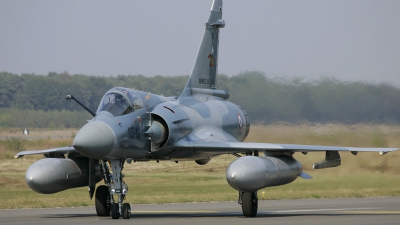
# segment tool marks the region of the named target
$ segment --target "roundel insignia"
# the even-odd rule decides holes
[[[240,131],[242,129],[243,125],[243,121],[240,115],[238,114],[237,114]]]

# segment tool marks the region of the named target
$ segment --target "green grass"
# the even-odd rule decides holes
[[[303,170],[314,177],[310,180],[298,179],[287,185],[262,189],[258,193],[259,198],[264,200],[278,199],[319,198],[352,197],[388,196],[400,196],[400,168],[398,164],[400,157],[400,151],[381,156],[376,153],[359,153],[356,157],[349,153],[341,153],[342,161],[342,166],[334,168],[319,170],[312,170],[312,164],[324,159],[324,153],[310,153],[306,156],[298,152],[293,156],[303,164]],[[211,160],[207,165],[200,166],[192,162],[181,162],[177,164],[173,162],[139,162],[125,165],[125,180],[129,186],[127,202],[138,204],[181,202],[237,201],[238,193],[227,184],[225,177],[225,169],[236,157],[229,155],[224,155]],[[359,125],[349,126],[328,124],[326,125],[302,125],[296,126],[286,125],[252,126],[251,132],[247,141],[260,142],[314,144],[354,146],[394,147],[400,146],[400,128],[396,126],[368,125]],[[23,208],[85,206],[94,205],[94,200],[90,200],[88,192],[86,187],[73,189],[50,195],[39,194],[29,189],[25,182],[25,170],[41,156],[30,156],[17,160],[8,158],[16,153],[15,149],[21,146],[18,140],[0,141],[0,209]],[[58,140],[40,139],[38,140],[20,140],[26,150],[57,147],[70,143],[73,139]]]
[[[350,197],[361,197],[384,196],[400,196],[400,188],[398,185],[400,178],[393,175],[387,175],[375,173],[370,174],[368,173],[355,173],[352,174],[336,176],[332,175],[313,174],[314,180],[309,180],[297,179],[296,181],[288,185],[268,188],[260,190],[265,192],[265,197],[261,197],[260,199],[288,199],[311,198],[327,198]]]
[[[198,202],[221,201],[237,201],[237,191],[233,190],[227,183],[223,173],[210,175],[206,172],[194,173],[190,172],[188,173],[145,173],[133,175],[129,174],[126,179],[130,186],[127,201],[134,204],[166,203],[175,202]],[[309,172],[315,178],[311,180],[298,179],[290,184],[282,186],[266,188],[259,191],[259,198],[264,200],[279,199],[322,198],[349,197],[394,196],[400,196],[400,177],[393,174],[385,174],[378,172],[369,173],[365,172],[361,173],[357,172],[353,173],[336,175],[332,172],[326,171],[326,173],[320,172]],[[93,205],[94,201],[89,199],[86,187],[73,189],[50,195],[39,194],[31,190],[27,187],[8,188],[14,184],[2,184],[0,191],[0,208],[6,209],[17,208],[38,208],[55,207],[86,206]],[[8,180],[14,182],[19,183],[24,180],[22,173],[13,180]],[[12,174],[6,174],[7,178]]]

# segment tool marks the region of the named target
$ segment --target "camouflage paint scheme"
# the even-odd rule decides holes
[[[158,160],[171,160],[176,161],[189,160],[201,165],[205,164],[213,157],[223,154],[232,154],[239,157],[228,166],[226,174],[228,183],[239,192],[239,200],[244,216],[252,217],[257,215],[257,190],[266,187],[287,184],[300,177],[307,179],[312,178],[303,172],[301,164],[291,156],[296,152],[306,153],[316,151],[326,151],[326,159],[313,165],[315,169],[334,167],[341,164],[339,151],[349,151],[356,155],[358,151],[369,151],[378,152],[383,155],[398,148],[364,148],[283,144],[259,143],[244,143],[250,129],[249,117],[241,107],[228,101],[229,93],[217,89],[216,79],[218,64],[219,29],[225,27],[225,23],[222,19],[222,0],[214,0],[194,65],[188,81],[180,96],[176,97],[166,97],[122,87],[113,88],[106,92],[93,119],[83,126],[76,135],[72,146],[38,151],[25,151],[17,154],[16,158],[32,154],[44,154],[47,158],[36,162],[27,170],[26,177],[28,185],[37,192],[48,194],[76,187],[89,186],[90,195],[93,196],[96,183],[102,180],[107,184],[99,187],[96,192],[96,211],[99,216],[112,216],[115,220],[121,216],[126,219],[130,218],[130,205],[123,202],[128,189],[123,180],[122,170],[125,162]],[[115,195],[119,196],[117,200],[113,200]],[[265,154],[259,157],[260,152]]]

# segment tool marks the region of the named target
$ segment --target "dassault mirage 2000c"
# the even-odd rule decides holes
[[[302,171],[302,164],[293,157],[294,152],[307,153],[317,151],[325,151],[325,160],[314,164],[314,169],[318,169],[339,166],[342,162],[338,151],[346,151],[355,154],[360,151],[378,152],[382,155],[397,148],[364,148],[262,143],[244,143],[250,129],[249,117],[241,107],[228,101],[229,95],[226,91],[216,89],[216,80],[218,61],[218,49],[220,29],[225,27],[225,23],[222,19],[222,0],[214,0],[195,62],[188,81],[179,97],[165,97],[122,87],[113,88],[104,94],[96,113],[81,105],[95,117],[82,127],[76,135],[71,146],[37,151],[26,151],[18,153],[16,157],[33,154],[43,154],[47,157],[31,165],[26,173],[26,181],[30,188],[39,193],[50,194],[72,188],[88,186],[91,199],[95,195],[95,207],[98,216],[110,216],[114,219],[120,218],[129,219],[131,215],[130,204],[124,202],[128,189],[122,173],[125,162],[140,161],[182,160],[193,161],[201,165],[208,163],[212,158],[224,154],[232,154],[238,157],[226,169],[226,178],[229,184],[239,192],[239,203],[242,207],[243,215],[247,217],[256,217],[258,206],[257,191],[263,188],[287,184],[300,177],[307,179],[311,177]],[[95,184],[103,180],[105,184],[98,187],[95,193]],[[74,97],[69,95],[66,99],[73,99],[80,103]]]

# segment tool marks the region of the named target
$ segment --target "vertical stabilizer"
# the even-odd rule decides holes
[[[215,89],[218,61],[219,28],[223,28],[225,24],[224,20],[222,20],[222,0],[214,0],[208,20],[208,21],[205,25],[205,29],[195,62],[191,73],[188,81],[180,97],[190,96],[192,94],[191,90],[192,88],[211,89]]]

